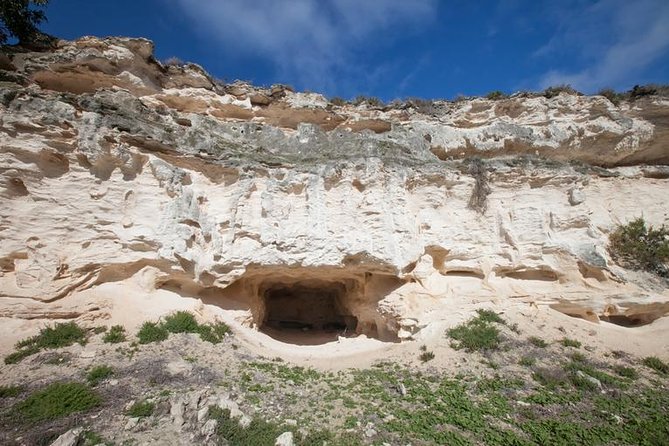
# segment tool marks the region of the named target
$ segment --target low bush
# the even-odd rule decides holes
[[[23,386],[0,386],[0,398],[14,397],[19,395],[23,390]]]
[[[486,99],[493,100],[499,100],[504,99],[508,97],[506,94],[501,91],[497,90],[488,93],[485,97]]]
[[[567,84],[563,84],[561,85],[551,86],[545,89],[542,95],[548,99],[556,97],[562,93],[573,95],[580,95],[580,93],[573,88]]]
[[[622,377],[634,380],[638,378],[638,373],[634,368],[621,366],[615,366],[614,369],[615,373]]]
[[[216,344],[221,342],[231,331],[228,325],[222,322],[218,321],[210,324],[200,325],[198,331],[202,340],[212,343]]]
[[[28,356],[35,354],[44,349],[54,349],[69,346],[75,343],[79,343],[83,346],[86,342],[86,331],[74,322],[57,323],[53,326],[49,326],[42,329],[38,335],[19,341],[16,345],[17,351],[7,356],[4,360],[6,364],[11,364],[16,363]]]
[[[186,311],[177,311],[176,313],[166,316],[162,325],[169,333],[198,333],[199,325],[193,314]]]
[[[478,316],[467,322],[450,329],[447,332],[448,336],[458,342],[452,343],[452,347],[456,349],[464,349],[468,351],[491,350],[496,349],[499,345],[501,341],[499,329],[492,324],[503,324],[506,322],[495,313],[487,310],[478,310]]]
[[[538,337],[534,336],[528,338],[529,342],[536,347],[541,348],[546,348],[549,344],[544,340]]]
[[[124,327],[120,325],[114,325],[108,331],[103,338],[103,342],[108,343],[120,343],[126,341],[126,336]]]
[[[130,417],[147,417],[152,415],[155,408],[155,406],[153,403],[145,401],[137,401],[126,411],[126,415]]]
[[[612,88],[606,88],[599,91],[598,95],[606,97],[610,102],[617,106],[624,99],[624,95],[620,93],[615,92]]]
[[[644,219],[640,217],[624,225],[618,226],[609,238],[609,251],[613,259],[621,265],[631,269],[648,271],[664,277],[669,277],[669,270],[666,265],[669,260],[669,230],[663,226],[658,229],[646,225]]]
[[[419,359],[424,363],[429,361],[435,358],[435,354],[431,351],[424,351],[419,355]]]
[[[654,370],[658,373],[662,375],[669,375],[669,365],[661,360],[660,358],[653,356],[644,358],[642,362],[645,366]]]
[[[50,385],[45,388],[34,393],[24,400],[16,405],[14,409],[18,414],[28,420],[33,422],[56,419],[69,415],[76,412],[81,412],[97,406],[101,403],[101,398],[88,386],[84,384],[75,382],[67,382],[65,383],[55,383]]]
[[[113,375],[113,370],[110,366],[104,365],[100,365],[93,368],[88,372],[87,377],[88,382],[93,386],[95,386],[106,379]]]
[[[563,338],[560,342],[564,347],[579,348],[582,346],[581,342],[577,340],[575,340],[568,338]]]
[[[160,342],[168,338],[169,332],[160,324],[153,322],[147,322],[149,321],[143,323],[137,335],[140,344],[146,344],[156,342]]]

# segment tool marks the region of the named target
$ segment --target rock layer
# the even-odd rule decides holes
[[[0,316],[18,318],[65,318],[125,310],[75,296],[106,284],[134,280],[148,293],[159,289],[235,311],[239,322],[261,327],[267,318],[266,293],[278,287],[339,289],[335,306],[342,316],[355,318],[357,332],[389,339],[405,339],[439,317],[437,309],[465,296],[475,300],[522,299],[584,309],[565,311],[595,321],[625,312],[628,307],[669,300],[664,284],[617,267],[606,252],[608,235],[615,226],[642,215],[655,226],[667,221],[669,100],[653,96],[615,106],[605,98],[563,94],[551,99],[521,95],[498,101],[482,99],[433,103],[427,115],[414,107],[334,106],[318,94],[293,92],[289,87],[258,88],[242,83],[222,86],[196,65],[163,66],[152,57],[152,44],[144,39],[88,38],[62,43],[50,53],[11,52],[0,77]],[[479,194],[486,207],[472,210],[472,195]]]

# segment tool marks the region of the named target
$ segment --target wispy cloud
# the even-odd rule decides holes
[[[217,39],[219,45],[227,50],[265,58],[275,64],[283,78],[295,79],[306,88],[333,90],[336,82],[364,84],[369,81],[368,73],[379,71],[379,66],[369,66],[365,59],[368,50],[388,42],[420,24],[432,19],[437,7],[437,0],[223,0],[175,0],[195,25]]]
[[[549,41],[535,52],[535,56],[558,59],[569,52],[582,61],[582,67],[576,70],[552,69],[543,74],[538,83],[541,88],[558,84],[570,84],[583,92],[592,92],[606,86],[624,88],[638,82],[639,78],[650,65],[669,56],[669,3],[665,0],[602,0],[581,8],[572,4],[568,13],[563,12],[557,25],[558,31]]]

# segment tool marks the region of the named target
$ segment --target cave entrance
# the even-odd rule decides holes
[[[291,286],[282,285],[269,288],[264,292],[265,310],[265,318],[263,326],[281,330],[318,330],[326,332],[337,332],[343,334],[355,332],[357,325],[357,318],[347,313],[343,300],[345,293],[344,287],[334,284],[318,287],[307,286],[298,283]]]

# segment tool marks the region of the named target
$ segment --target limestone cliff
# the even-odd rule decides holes
[[[342,325],[356,332],[384,339],[407,338],[430,323],[442,320],[457,302],[497,301],[555,305],[563,311],[593,320],[627,312],[645,322],[666,314],[669,295],[662,282],[615,266],[606,250],[608,235],[615,226],[640,216],[656,226],[667,221],[669,210],[669,99],[653,96],[615,106],[604,97],[561,94],[553,98],[520,94],[501,100],[434,101],[428,109],[410,105],[390,107],[334,105],[319,94],[294,92],[286,86],[260,88],[241,83],[221,85],[197,65],[164,66],[153,58],[149,40],[83,38],[46,53],[13,52],[0,58],[0,316],[14,320],[49,318],[105,318],[128,311],[142,311],[148,295],[194,299],[228,310],[241,324],[261,326],[274,319],[327,318],[321,310],[305,308],[299,315],[267,305],[274,296],[309,308],[309,295],[329,296]]]

